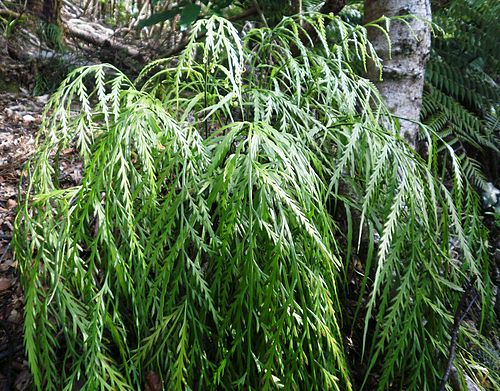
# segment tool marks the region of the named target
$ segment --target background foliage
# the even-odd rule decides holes
[[[443,28],[444,34],[435,38],[431,58],[427,68],[427,81],[424,102],[423,118],[426,123],[448,141],[462,158],[464,170],[471,181],[483,191],[488,191],[489,187],[484,174],[484,169],[488,178],[498,178],[499,113],[500,91],[498,84],[498,78],[500,71],[500,58],[496,47],[497,43],[494,37],[500,35],[498,17],[500,10],[499,2],[486,0],[455,0],[435,11],[434,18],[436,23]]]

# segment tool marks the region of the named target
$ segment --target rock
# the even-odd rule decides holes
[[[21,372],[17,377],[14,384],[14,389],[17,391],[23,391],[31,389],[31,375],[30,371],[27,368]]]
[[[28,114],[27,114],[22,117],[24,123],[30,123],[35,121],[35,119],[32,115]]]
[[[36,96],[34,99],[39,103],[45,105],[48,101],[50,96],[49,94],[45,94],[45,95]]]
[[[481,391],[479,387],[478,387],[467,373],[463,372],[463,374],[465,381],[465,387],[467,388],[462,387],[459,377],[458,371],[456,367],[454,365],[451,370],[450,379],[450,386],[451,384],[453,390],[456,391]]]
[[[22,316],[17,310],[13,309],[9,315],[7,319],[7,321],[15,324],[20,324],[22,320]]]
[[[150,371],[146,373],[145,378],[146,381],[145,388],[146,391],[161,391],[163,388],[162,382],[160,377],[157,373],[153,371]]]
[[[14,110],[10,109],[12,108],[7,108],[6,107],[5,112],[7,116],[7,118],[13,118],[14,116]]]
[[[481,391],[480,389],[474,382],[469,375],[465,373],[464,375],[466,383],[467,389],[467,391]]]
[[[0,278],[0,292],[9,289],[11,286],[11,280],[6,278]]]
[[[8,199],[6,203],[7,209],[12,209],[17,207],[17,203],[16,200],[12,199]]]

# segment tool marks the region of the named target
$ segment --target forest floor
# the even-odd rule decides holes
[[[22,324],[23,316],[23,296],[19,281],[19,268],[13,257],[11,246],[12,233],[16,209],[18,203],[18,190],[23,164],[33,152],[35,135],[41,120],[41,113],[47,97],[34,97],[22,92],[14,93],[0,93],[0,390],[25,390],[30,388],[30,373],[23,352]]]
[[[127,40],[127,45],[107,26],[91,22],[82,17],[82,10],[68,2],[64,2],[63,17],[67,26],[72,26],[72,32],[64,44],[64,50],[54,52],[36,33],[36,25],[25,23],[10,36],[0,33],[0,391],[22,391],[31,389],[31,376],[23,347],[23,314],[24,298],[20,283],[20,271],[17,263],[14,259],[11,242],[13,234],[13,226],[19,200],[24,164],[34,152],[36,134],[40,126],[44,107],[50,95],[35,96],[57,86],[71,69],[80,65],[101,62],[110,62],[129,70],[141,66],[143,59],[140,55],[130,56],[135,53],[141,54],[146,52],[145,48],[140,48]],[[74,164],[70,158],[61,160],[61,172],[63,176],[75,179],[80,175],[78,164]]]
[[[31,389],[31,376],[23,347],[23,314],[24,298],[20,283],[20,271],[17,263],[14,259],[11,242],[13,234],[13,226],[19,200],[20,181],[25,163],[34,152],[36,133],[40,127],[43,109],[50,95],[35,96],[37,87],[47,88],[56,86],[74,65],[68,66],[69,61],[61,61],[60,58],[67,55],[62,52],[56,60],[45,59],[40,63],[37,56],[51,54],[32,32],[33,28],[26,26],[8,39],[4,35],[0,35],[0,391],[22,391]],[[70,162],[62,160],[61,172],[65,176],[77,175],[78,168]],[[85,60],[92,63],[100,60],[92,56],[92,52],[84,52]],[[77,52],[74,47],[66,51],[69,55]],[[32,57],[26,59],[27,54]]]

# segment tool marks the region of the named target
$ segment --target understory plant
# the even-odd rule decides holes
[[[422,116],[425,123],[447,141],[461,157],[464,172],[473,184],[483,192],[490,192],[489,180],[498,177],[497,163],[500,152],[500,120],[499,116],[500,104],[500,90],[497,77],[500,73],[500,56],[497,48],[497,37],[500,33],[498,18],[500,11],[500,3],[493,0],[452,0],[449,5],[437,10],[433,19],[444,30],[444,34],[437,36],[434,42],[432,54],[426,69],[426,83]]]
[[[352,390],[353,373],[346,358],[346,331],[352,321],[344,297],[349,281],[346,273],[359,246],[367,247],[356,320],[364,322],[361,350],[367,378],[376,371],[380,390],[392,386],[435,391],[445,368],[454,313],[468,281],[486,304],[489,293],[487,244],[478,209],[478,199],[462,171],[456,152],[429,129],[422,129],[428,140],[429,156],[425,161],[398,137],[398,129],[373,85],[353,70],[378,60],[363,26],[352,26],[333,16],[312,15],[285,19],[274,28],[255,28],[242,37],[229,21],[216,16],[195,23],[189,44],[178,57],[152,62],[135,81],[110,65],[94,65],[74,70],[55,93],[47,106],[35,156],[26,169],[27,193],[16,220],[15,248],[25,292],[25,345],[36,388],[46,390],[143,389],[151,378],[160,378],[165,389],[269,389]],[[82,165],[82,178],[71,185],[61,179],[60,164],[70,154]],[[436,171],[439,146],[444,146],[452,163],[451,183],[445,186]],[[462,372],[466,362],[458,357],[454,365]],[[325,18],[331,19],[327,40]],[[342,209],[348,224],[337,217]]]

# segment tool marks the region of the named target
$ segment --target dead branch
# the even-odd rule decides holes
[[[477,291],[467,306],[466,303],[468,297],[472,291],[474,287],[473,281],[468,284],[470,285],[464,291],[454,317],[454,323],[453,328],[451,334],[451,339],[447,364],[444,375],[440,384],[439,391],[444,391],[452,370],[453,364],[455,357],[457,340],[459,328],[461,323],[467,314],[478,297]]]
[[[77,19],[71,19],[65,22],[66,28],[66,32],[70,35],[74,37],[97,46],[105,48],[109,48],[122,53],[131,58],[139,60],[143,60],[143,54],[136,48],[124,44],[114,39],[114,31],[94,23],[91,23]]]
[[[7,9],[0,9],[0,16],[5,17],[13,18],[16,19],[20,17],[22,15],[14,11]]]

